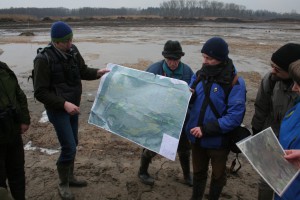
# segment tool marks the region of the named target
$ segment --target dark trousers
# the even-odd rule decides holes
[[[24,163],[25,165],[24,154],[23,142],[21,136],[22,135],[18,135],[14,141],[14,142],[7,144],[0,144],[0,187],[7,188],[6,180],[8,180],[9,187],[12,195],[15,200],[24,200],[25,198],[25,178]]]
[[[229,150],[225,149],[208,149],[202,148],[198,145],[196,144],[192,144],[192,155],[193,171],[194,179],[199,180],[203,180],[207,179],[208,174],[209,162],[210,160],[212,167],[212,172],[211,181],[216,185],[220,187],[222,187],[226,185],[226,164],[229,152]]]

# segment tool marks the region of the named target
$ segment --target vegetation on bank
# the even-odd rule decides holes
[[[75,9],[61,8],[18,8],[0,9],[0,15],[29,16],[19,20],[37,20],[51,18],[57,16],[67,18],[69,17],[83,19],[89,18],[96,19],[100,17],[119,16],[123,16],[128,18],[128,16],[146,16],[152,18],[153,16],[161,18],[199,19],[206,18],[231,18],[258,20],[268,20],[277,18],[284,19],[296,19],[300,20],[300,15],[296,11],[292,11],[289,13],[278,13],[265,10],[249,10],[244,6],[231,3],[225,3],[217,1],[199,0],[171,0],[161,3],[159,7],[149,7],[144,9],[130,8],[120,8],[116,9],[108,8],[95,8],[87,7]]]

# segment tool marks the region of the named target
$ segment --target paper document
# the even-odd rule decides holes
[[[291,183],[295,179],[299,172],[297,167],[288,162],[284,157],[285,153],[279,142],[271,128],[267,128],[253,137],[249,137],[246,139],[237,143],[237,145],[243,153],[247,158],[254,168],[260,175],[279,196],[281,196]]]
[[[109,64],[108,67],[111,71],[102,77],[100,83],[99,87],[88,121],[89,123],[105,129],[112,133],[127,139],[143,147],[160,154],[174,161],[175,159],[178,143],[185,118],[191,94],[189,87],[185,82],[179,80],[156,75],[143,71],[133,69],[114,64]]]

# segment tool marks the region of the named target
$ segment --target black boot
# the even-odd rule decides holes
[[[12,178],[11,176],[9,180],[8,178],[8,182],[11,194],[13,198],[13,199],[18,200],[25,200],[25,173],[23,169],[24,168],[19,168],[14,174]]]
[[[216,185],[212,180],[210,187],[209,193],[209,197],[208,200],[218,200],[220,196],[223,189],[223,186],[220,186]]]
[[[148,173],[148,168],[152,158],[148,155],[146,153],[144,149],[143,152],[141,156],[141,162],[138,174],[138,176],[141,182],[147,185],[152,185],[154,184],[154,180]]]
[[[84,180],[78,180],[74,175],[74,160],[71,164],[70,168],[69,181],[69,186],[78,187],[85,187],[87,186],[87,182]]]
[[[185,184],[191,187],[193,186],[193,181],[190,171],[190,151],[186,151],[184,152],[178,152],[178,154],[180,162],[184,177]]]
[[[192,196],[190,200],[202,200],[202,198],[203,198],[206,186],[207,179],[197,180],[194,178],[193,179],[193,191]]]
[[[57,169],[59,176],[60,182],[58,186],[59,193],[62,199],[65,200],[73,200],[75,199],[73,194],[71,192],[69,186],[69,177],[70,173],[71,163],[69,164],[57,164]]]

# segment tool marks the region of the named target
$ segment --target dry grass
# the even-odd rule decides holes
[[[12,14],[0,14],[0,22],[23,22],[32,21],[36,21],[39,20],[35,17],[30,15],[26,15]]]

